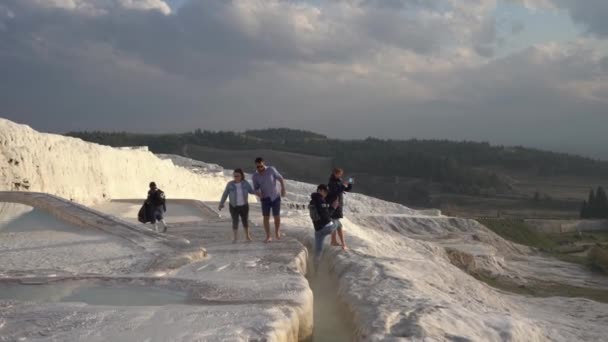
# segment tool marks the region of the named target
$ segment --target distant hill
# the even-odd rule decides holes
[[[440,193],[467,196],[550,199],[552,189],[545,184],[553,179],[562,179],[556,188],[575,182],[577,187],[561,189],[558,197],[572,199],[586,196],[589,188],[608,178],[608,162],[567,154],[544,151],[522,147],[494,146],[484,142],[433,140],[389,140],[370,138],[359,140],[336,140],[312,132],[282,128],[237,132],[195,130],[189,133],[156,135],[102,132],[72,132],[67,134],[88,141],[113,146],[147,145],[155,153],[187,154],[188,157],[221,164],[227,167],[251,167],[251,159],[261,154],[293,178],[314,183],[325,182],[332,166],[344,167],[349,174],[357,177],[357,189],[368,194],[405,204],[423,206],[442,205]],[[556,207],[572,207],[574,202],[569,202]],[[541,190],[534,189],[537,183],[543,183]],[[542,190],[543,194],[534,194]]]
[[[303,130],[298,130],[283,128],[268,128],[270,129],[254,130],[249,130],[244,132],[244,136],[256,137],[262,140],[267,141],[283,142],[288,141],[297,141],[320,140],[327,140],[327,136]]]
[[[258,156],[262,156],[268,161],[269,165],[276,165],[280,168],[280,172],[286,177],[292,179],[314,181],[318,183],[328,178],[332,165],[332,159],[328,157],[324,157],[265,149],[241,150],[233,150],[213,148],[204,146],[187,144],[184,147],[181,154],[189,157],[193,159],[205,161],[210,160],[228,169],[242,168],[247,172],[254,172],[254,159]]]

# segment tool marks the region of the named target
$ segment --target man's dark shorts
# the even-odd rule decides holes
[[[272,199],[268,197],[262,199],[261,202],[263,216],[270,216],[270,213],[272,209],[272,216],[280,216],[281,198],[277,197],[274,201],[270,200]]]

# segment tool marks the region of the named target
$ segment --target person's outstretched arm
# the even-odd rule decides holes
[[[262,198],[262,194],[260,188],[261,185],[256,176],[256,174],[255,173],[252,177],[252,180],[254,192],[259,198]]]
[[[274,174],[276,179],[280,182],[281,186],[281,197],[285,197],[286,195],[286,189],[284,177],[275,169],[277,168],[272,167],[272,170]]]
[[[220,201],[219,207],[217,207],[221,210],[224,206],[226,200],[229,192],[229,182],[226,186]]]
[[[281,185],[281,197],[285,197],[286,195],[286,191],[285,180],[283,178],[279,178],[279,181]]]
[[[250,183],[249,182],[245,180],[245,185],[246,183],[248,193],[251,194],[256,194],[255,190],[254,189]]]

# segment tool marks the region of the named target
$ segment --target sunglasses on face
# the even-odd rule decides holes
[[[256,169],[261,170],[263,170],[265,168],[264,165],[256,165]]]

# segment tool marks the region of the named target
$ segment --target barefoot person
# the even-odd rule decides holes
[[[315,232],[315,265],[318,265],[323,249],[325,237],[343,229],[339,220],[332,220],[331,216],[338,206],[338,201],[336,200],[330,205],[326,200],[328,197],[329,191],[327,185],[322,184],[317,187],[317,192],[311,194],[311,199],[309,207],[310,216],[314,226]]]
[[[266,235],[265,243],[272,240],[270,233],[270,215],[271,211],[274,218],[275,232],[275,236],[278,241],[281,237],[280,232],[280,217],[281,197],[284,197],[286,193],[284,180],[280,173],[272,166],[266,166],[263,158],[259,157],[255,160],[256,172],[252,178],[254,189],[260,198],[261,202],[263,217],[263,222]],[[281,187],[280,193],[277,190],[277,182],[279,182]]]
[[[167,210],[166,205],[166,201],[164,192],[158,188],[155,182],[151,182],[149,185],[150,190],[149,190],[146,202],[151,208],[152,213],[151,222],[154,226],[155,231],[158,231],[157,221],[160,221],[163,225],[163,233],[167,231],[167,225],[164,219],[164,214]]]
[[[351,181],[345,181],[342,179],[344,172],[342,168],[334,168],[329,180],[328,185],[329,193],[328,198],[328,202],[333,203],[334,199],[338,201],[338,207],[333,212],[331,216],[332,220],[338,221],[343,218],[344,192],[350,192],[353,186]],[[345,250],[347,249],[342,228],[336,232],[341,241],[341,244],[337,242],[335,231],[331,236],[331,245],[336,246],[341,246]]]
[[[234,180],[227,183],[219,205],[219,210],[223,210],[226,199],[229,198],[229,209],[232,220],[232,225],[234,237],[232,242],[236,242],[238,238],[238,233],[239,217],[242,223],[247,241],[252,241],[249,231],[248,218],[249,213],[248,194],[253,194],[255,193],[249,182],[245,181],[245,176],[243,170],[239,168],[234,170],[233,174]]]

